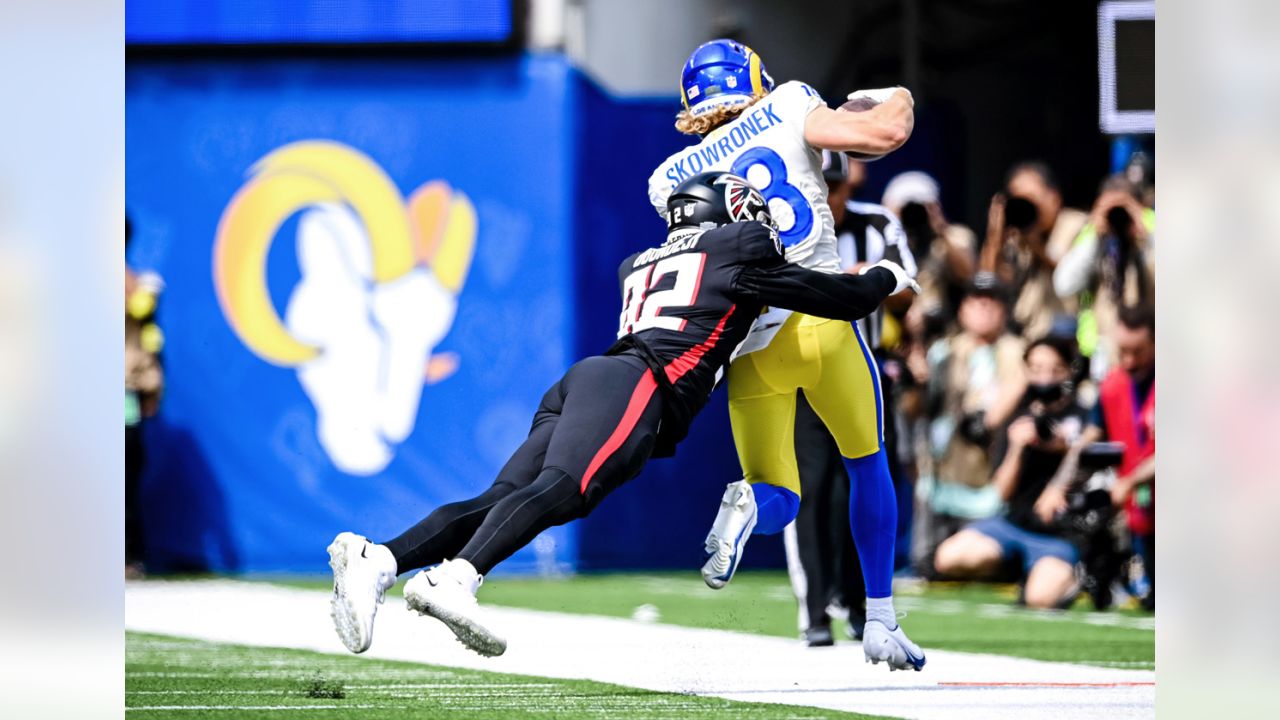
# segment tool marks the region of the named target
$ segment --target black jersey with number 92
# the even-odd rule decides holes
[[[675,445],[685,436],[692,418],[702,409],[735,349],[747,336],[762,308],[776,306],[818,316],[853,321],[872,313],[895,288],[894,274],[880,267],[860,276],[815,272],[785,261],[776,230],[758,222],[739,222],[712,229],[672,233],[663,245],[629,256],[618,269],[623,301],[617,341],[605,354],[634,354],[646,360],[663,392],[664,407],[662,427],[654,453],[658,457],[673,454]]]

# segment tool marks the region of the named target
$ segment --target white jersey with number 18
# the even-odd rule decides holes
[[[701,142],[673,154],[654,171],[649,180],[649,198],[656,211],[665,217],[667,198],[680,183],[699,172],[727,171],[743,177],[762,192],[777,225],[787,260],[818,272],[839,273],[842,269],[836,242],[833,218],[827,202],[827,187],[821,173],[821,154],[803,139],[806,116],[824,102],[817,92],[803,82],[791,81],[781,85],[732,120],[709,133]],[[746,353],[766,346],[790,312],[776,311],[764,314],[738,353]]]

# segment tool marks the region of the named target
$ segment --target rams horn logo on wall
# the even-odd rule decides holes
[[[267,362],[297,369],[300,383],[316,409],[318,440],[339,470],[366,476],[381,471],[414,428],[424,383],[443,381],[458,368],[456,355],[432,353],[452,325],[460,292],[470,268],[478,223],[471,200],[441,180],[419,186],[407,203],[386,173],[368,156],[337,142],[310,140],[282,146],[252,165],[248,181],[237,191],[221,217],[214,246],[213,277],[218,300],[228,324],[246,348]],[[274,307],[267,287],[266,264],[269,248],[283,223],[298,213],[297,250],[302,279],[292,290],[283,319]]]

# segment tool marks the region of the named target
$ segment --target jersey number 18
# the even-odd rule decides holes
[[[808,201],[798,187],[788,183],[787,169],[782,157],[767,147],[755,147],[743,153],[732,165],[731,172],[742,177],[750,179],[748,174],[751,168],[758,165],[763,166],[769,174],[769,183],[759,189],[766,201],[777,199],[783,201],[792,209],[793,221],[790,227],[780,231],[781,240],[785,247],[789,247],[807,237],[813,226],[814,214]]]

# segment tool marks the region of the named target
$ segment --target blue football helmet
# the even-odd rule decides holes
[[[748,104],[753,97],[763,95],[773,90],[774,82],[766,70],[760,56],[743,44],[727,39],[718,39],[706,43],[695,49],[684,66],[681,81],[681,96],[684,107],[695,117],[720,107],[734,107]]]

